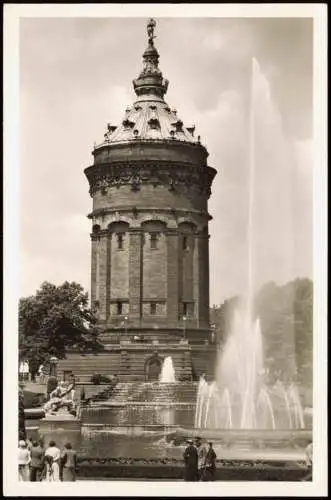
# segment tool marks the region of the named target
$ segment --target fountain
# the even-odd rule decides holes
[[[174,383],[176,382],[174,366],[173,365],[172,356],[167,356],[169,357],[166,357],[163,363],[162,368],[160,375],[160,382],[163,383]]]
[[[199,384],[195,417],[195,426],[204,429],[234,429],[249,430],[264,429],[268,430],[285,429],[304,429],[305,425],[302,406],[297,388],[292,383],[286,387],[280,381],[273,387],[269,387],[264,364],[261,327],[259,319],[253,317],[254,277],[254,266],[256,259],[254,252],[256,248],[254,220],[256,160],[257,153],[256,146],[256,114],[261,98],[267,107],[267,120],[278,125],[278,115],[272,104],[268,82],[259,69],[257,62],[253,59],[253,75],[251,93],[251,103],[249,145],[249,195],[247,232],[248,238],[247,253],[248,257],[247,298],[243,308],[235,312],[230,333],[224,347],[224,352],[219,352],[214,383],[209,385],[202,378]]]
[[[216,369],[216,380],[209,385],[202,377],[199,382],[195,418],[195,427],[202,428],[227,429],[304,429],[305,425],[300,397],[297,389],[293,383],[286,387],[282,382],[278,381],[272,388],[266,382],[267,375],[263,365],[263,359],[262,338],[260,324],[258,318],[251,326],[247,317],[236,310],[234,317],[233,328],[222,352],[220,352]]]

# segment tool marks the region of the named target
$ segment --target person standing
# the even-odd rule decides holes
[[[45,378],[44,365],[41,364],[39,367],[38,371],[39,375],[39,382],[40,384],[44,384],[45,382]]]
[[[27,448],[31,453],[32,445],[33,447],[33,442],[31,437],[27,437],[26,442]]]
[[[205,467],[201,480],[204,481],[214,481],[215,472],[216,468],[216,459],[217,457],[215,451],[214,452],[212,441],[207,444],[209,445],[206,456],[205,463]]]
[[[305,460],[307,469],[307,473],[302,479],[302,481],[310,481],[312,480],[312,476],[313,456],[313,444],[311,441],[306,448],[305,451]]]
[[[185,450],[183,455],[184,459],[185,468],[184,469],[184,481],[197,481],[198,458],[197,448],[193,444],[193,440],[187,440],[188,445]]]
[[[34,441],[32,447],[30,451],[31,456],[30,469],[30,482],[37,482],[41,481],[44,464],[44,450],[37,441]]]
[[[18,449],[18,469],[19,481],[28,481],[29,479],[29,466],[31,459],[30,451],[28,449],[25,441],[20,439]]]
[[[65,448],[61,456],[62,476],[62,481],[66,482],[71,481],[76,481],[76,475],[77,455],[76,451],[72,447],[71,443],[67,443],[64,448]]]
[[[202,442],[202,441],[201,437],[197,437],[196,440],[196,446],[198,457],[198,459],[197,480],[199,481],[202,479],[202,475],[205,468],[207,450],[205,446]]]
[[[60,460],[61,454],[60,449],[56,447],[56,443],[54,441],[50,441],[49,446],[45,452],[46,476],[45,480],[48,482],[60,481]]]

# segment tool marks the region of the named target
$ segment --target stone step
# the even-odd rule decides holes
[[[111,400],[114,402],[119,402],[142,403],[146,402],[157,403],[177,402],[190,403],[196,400],[197,394],[197,383],[158,383],[154,384],[144,383],[118,383],[111,394]]]

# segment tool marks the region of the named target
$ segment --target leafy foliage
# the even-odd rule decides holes
[[[29,391],[24,390],[23,392],[24,396],[24,408],[28,409],[33,408],[38,408],[43,405],[46,401],[46,396],[42,393],[37,393]]]
[[[90,380],[93,385],[108,384],[112,381],[111,380],[110,377],[98,373],[94,373],[91,377],[91,379]]]
[[[273,373],[282,373],[282,378],[289,379],[296,378],[303,386],[312,387],[312,360],[313,338],[313,285],[311,280],[305,278],[294,280],[280,287],[272,283],[267,284],[256,297],[256,313],[260,318],[264,341],[266,364]]]
[[[96,318],[88,306],[88,296],[79,284],[66,282],[58,287],[45,281],[35,295],[20,299],[19,306],[19,351],[20,359],[28,361],[32,377],[36,374],[40,364],[47,362],[52,355],[64,359],[68,348],[74,348],[79,352],[96,352],[102,349],[102,345],[98,340],[98,331],[96,327]]]
[[[25,411],[24,400],[24,394],[22,389],[19,389],[19,398],[18,402],[19,406],[18,416],[19,424],[19,440],[25,440],[26,438],[25,418],[24,409]]]
[[[215,325],[216,342],[221,343],[225,342],[228,335],[230,331],[233,314],[235,310],[240,304],[240,298],[237,296],[228,299],[227,298],[221,306],[213,306],[210,312],[210,318],[211,324]]]

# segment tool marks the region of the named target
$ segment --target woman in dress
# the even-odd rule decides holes
[[[28,450],[26,442],[24,440],[20,440],[19,442],[18,451],[18,465],[19,481],[29,481],[29,466],[31,459],[31,455],[29,450]]]
[[[46,476],[45,480],[49,482],[60,481],[60,458],[61,456],[60,449],[56,447],[56,443],[54,441],[50,441],[49,446],[45,452]]]

